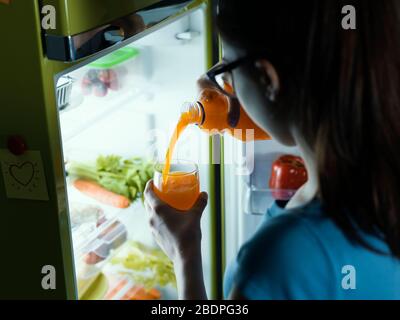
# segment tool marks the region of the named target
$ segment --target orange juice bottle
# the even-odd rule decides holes
[[[183,108],[182,113],[185,117],[187,122],[198,125],[202,130],[206,131],[210,134],[217,133],[224,133],[226,132],[236,138],[243,141],[262,140],[268,140],[272,138],[269,135],[252,121],[241,105],[240,108],[239,119],[236,126],[232,127],[228,122],[228,98],[216,90],[212,89],[205,89],[200,94],[197,102],[186,104]]]

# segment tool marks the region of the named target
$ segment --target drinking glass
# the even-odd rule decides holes
[[[194,162],[183,160],[175,160],[171,165],[169,173],[163,176],[163,170],[165,163],[160,162],[155,165],[154,182],[154,191],[158,197],[172,207],[179,210],[184,211],[191,209],[197,200],[200,193],[200,186],[198,166]]]

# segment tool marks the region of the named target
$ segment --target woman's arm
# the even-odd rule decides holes
[[[207,300],[207,296],[204,283],[201,250],[200,245],[192,255],[184,258],[179,261],[174,263],[175,272],[177,280],[179,299],[184,300]]]
[[[169,206],[157,197],[153,190],[153,182],[149,181],[146,187],[145,194],[145,205],[150,215],[150,225],[155,239],[159,245],[167,255],[173,262],[177,281],[179,298],[187,300],[202,300],[207,299],[203,276],[201,249],[201,235],[200,222],[202,214],[207,204],[208,197],[206,193],[201,193],[195,205],[188,212],[181,212]]]

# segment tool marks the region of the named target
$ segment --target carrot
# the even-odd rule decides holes
[[[127,208],[130,204],[130,200],[126,197],[116,194],[107,190],[95,182],[81,179],[76,179],[73,184],[76,188],[83,193],[91,197],[104,204],[119,208]]]
[[[148,293],[149,295],[153,297],[153,299],[157,300],[161,298],[161,295],[160,291],[156,290],[158,289],[153,288],[149,290]]]
[[[154,289],[147,290],[141,286],[136,286],[132,288],[120,299],[123,300],[156,300],[160,298],[161,296],[160,292],[158,290]]]
[[[114,297],[115,297],[118,292],[128,283],[128,280],[126,279],[124,279],[117,283],[117,284],[113,289],[109,291],[105,297],[105,300],[110,300]]]

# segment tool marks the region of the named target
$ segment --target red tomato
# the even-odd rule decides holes
[[[291,155],[285,155],[280,157],[273,163],[271,177],[269,182],[269,186],[272,191],[273,197],[277,200],[289,200],[293,196],[294,192],[302,186],[306,182],[308,178],[306,169],[304,163],[303,159],[297,156]]]

